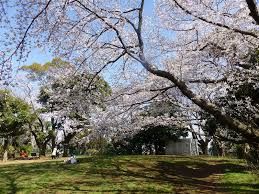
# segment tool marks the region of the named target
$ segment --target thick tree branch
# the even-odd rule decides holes
[[[143,13],[144,5],[145,1],[143,0],[141,1],[141,5],[139,11],[139,15],[138,28],[136,33],[137,33],[138,40],[140,49],[140,56],[144,51],[144,43],[141,35],[142,31],[143,19]]]
[[[153,65],[147,62],[147,61],[144,54],[144,43],[141,35],[142,31],[141,32],[142,21],[143,15],[142,17],[143,12],[141,11],[139,13],[139,23],[138,34],[137,32],[140,47],[139,58],[140,59],[137,59],[143,66],[146,70],[155,75],[165,78],[169,80],[188,98],[194,103],[204,110],[211,114],[220,122],[224,125],[227,125],[234,130],[236,130],[243,134],[247,139],[250,139],[254,141],[259,142],[259,134],[254,134],[249,131],[257,131],[255,130],[248,129],[246,125],[239,121],[223,113],[223,111],[218,108],[215,104],[211,103],[200,97],[196,95],[187,87],[186,83],[182,81],[177,79],[174,75],[169,72],[160,70],[158,69]],[[212,23],[212,24],[221,26],[230,29],[230,27],[226,26],[222,26],[222,24]],[[144,5],[144,0],[142,0],[141,6],[142,11]],[[256,35],[252,34],[249,31],[249,35],[251,35],[255,37],[257,37]],[[186,11],[190,14],[191,14],[188,10]],[[202,18],[198,18],[203,20],[205,19]],[[241,33],[238,29],[237,32]],[[207,23],[208,21],[205,20]]]
[[[189,80],[185,82],[192,83],[199,83],[210,84],[214,84],[218,83],[225,82],[228,80],[226,79],[228,78],[224,77],[220,79],[214,79],[216,80],[212,79],[204,79],[190,80]]]
[[[44,132],[44,125],[41,119],[38,117],[38,121],[39,121],[41,127],[41,131]]]
[[[258,26],[259,24],[259,13],[257,8],[256,1],[254,0],[246,0],[248,7],[250,11],[250,15],[255,21]]]
[[[146,70],[155,75],[159,77],[162,77],[171,81],[182,93],[182,94],[188,98],[195,104],[207,112],[213,115],[221,124],[226,125],[230,128],[242,134],[245,138],[255,142],[259,142],[259,134],[258,130],[248,128],[248,126],[238,120],[227,115],[219,108],[214,104],[209,102],[193,93],[188,87],[185,82],[178,79],[172,74],[169,72],[157,69],[158,68],[148,62],[147,61],[144,54],[144,44],[141,33],[142,20],[142,16],[140,13],[139,18],[139,29],[138,34],[137,32],[140,47],[139,58],[137,59],[143,66]],[[257,38],[257,35],[249,32],[244,32],[237,29],[231,29],[230,27],[217,23],[212,22],[198,16],[194,16],[197,18],[208,23],[229,29],[244,34],[252,36]],[[185,9],[175,0],[174,0],[179,7],[192,16],[192,13]],[[141,8],[143,9],[144,0],[142,0]],[[255,133],[250,132],[254,131]]]
[[[169,80],[177,86],[177,87],[182,93],[184,95],[201,108],[214,116],[221,124],[225,125],[243,135],[245,138],[255,142],[259,142],[259,137],[258,130],[256,129],[252,129],[248,128],[248,126],[241,122],[227,115],[219,108],[214,104],[207,101],[199,96],[195,95],[187,86],[186,83],[178,79],[172,74],[169,72],[157,69],[152,65],[147,62],[143,54],[140,57],[141,64],[146,68],[146,70],[155,75],[165,78]],[[254,133],[250,132],[252,131],[256,132]]]

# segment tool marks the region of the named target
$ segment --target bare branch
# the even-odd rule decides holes
[[[107,100],[106,102],[112,101],[116,99],[125,95],[129,96],[134,95],[141,92],[145,91],[152,92],[161,92],[163,93],[168,90],[176,86],[173,86],[175,85],[171,86],[170,86],[162,88],[153,89],[147,90],[143,89],[139,89],[135,91],[131,92],[122,93],[116,96],[111,99]]]
[[[105,24],[113,30],[114,30],[119,40],[126,52],[128,54],[134,58],[135,58],[127,48],[127,47],[122,38],[119,31],[114,25],[109,23],[101,16],[92,10],[90,9],[86,6],[80,1],[79,0],[75,0],[75,2],[79,3],[82,7],[84,9],[89,12],[93,14],[103,22],[105,23],[103,24]]]
[[[153,100],[158,97],[161,93],[157,93],[157,94],[146,100],[140,101],[142,102],[138,102],[128,105],[124,106],[126,107],[129,106],[128,110],[129,110],[135,106],[142,105],[152,101]],[[166,91],[162,92],[163,93]]]
[[[177,0],[174,0],[174,1],[178,7],[188,14],[207,23],[220,27],[236,32],[241,34],[251,36],[257,38],[258,38],[258,35],[255,34],[251,32],[238,29],[234,28],[231,27],[220,23],[211,21],[204,18],[200,16],[196,15],[184,7],[180,4],[179,4]]]
[[[141,1],[141,5],[139,11],[139,19],[137,33],[138,40],[140,48],[140,56],[144,51],[144,45],[141,34],[142,32],[143,17],[143,13],[144,5],[145,1],[143,0]]]
[[[87,88],[91,88],[90,87],[96,77],[100,74],[103,69],[107,67],[107,66],[116,62],[127,53],[124,52],[122,53],[116,58],[115,59],[108,62],[99,70],[98,70],[90,81]]]
[[[47,9],[50,4],[52,0],[49,0],[43,9],[35,16],[33,18],[29,25],[25,31],[25,32],[21,40],[16,47],[16,48],[7,59],[2,62],[5,63],[11,59],[17,52],[18,50],[22,48],[28,33],[34,23],[39,16]]]
[[[186,81],[189,83],[199,83],[210,84],[214,84],[224,82],[228,81],[227,80],[227,78],[225,77],[217,80],[209,79],[204,79],[192,80]]]

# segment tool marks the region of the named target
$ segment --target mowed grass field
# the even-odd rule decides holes
[[[83,157],[79,159],[79,164],[63,164],[62,160],[48,161],[42,160],[0,163],[0,193],[58,193],[62,194],[69,193],[200,193],[234,193],[255,194],[259,193],[259,176],[249,171],[244,161],[240,160],[225,158],[199,157],[163,156],[103,156],[101,157]]]

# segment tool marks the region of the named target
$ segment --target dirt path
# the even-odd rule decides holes
[[[0,165],[5,165],[20,164],[25,164],[38,163],[49,162],[53,161],[51,162],[58,161],[62,161],[66,158],[61,158],[53,160],[49,157],[43,157],[39,159],[23,160],[10,160],[6,162],[0,161]]]

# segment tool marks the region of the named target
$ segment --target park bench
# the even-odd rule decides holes
[[[31,155],[32,156],[28,158],[32,159],[39,159],[40,158],[38,154],[36,152],[32,152]]]
[[[37,153],[31,153],[31,157],[37,157]]]

